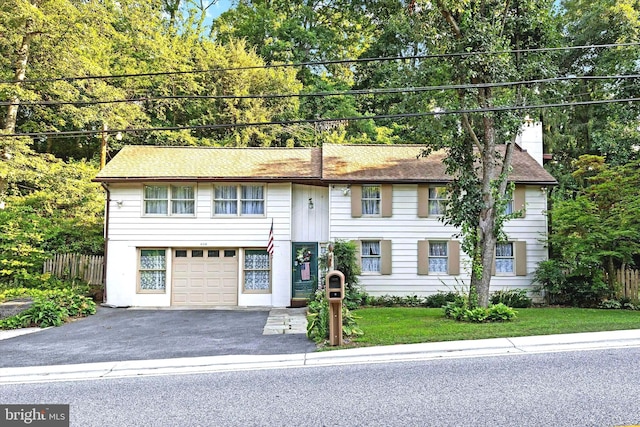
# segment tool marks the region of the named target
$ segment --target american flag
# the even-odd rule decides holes
[[[273,225],[273,218],[269,234],[267,246],[267,250],[270,255],[273,255],[274,251],[274,244]]]

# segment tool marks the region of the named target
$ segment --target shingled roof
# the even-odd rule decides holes
[[[426,158],[418,157],[424,147],[417,145],[346,145],[324,144],[323,149],[323,179],[329,181],[365,181],[424,182],[445,182],[452,179],[446,172],[443,161],[447,153],[443,150],[433,152]],[[525,151],[516,145],[514,150],[512,162],[512,171],[508,179],[517,183],[544,184],[553,184],[557,183],[553,177]],[[504,145],[497,150],[504,152]]]
[[[142,146],[126,146],[97,174],[96,181],[161,180],[222,180],[226,179],[279,180],[317,180],[321,178],[321,152],[319,148],[233,148]]]
[[[326,144],[321,148],[229,148],[195,147],[128,146],[123,148],[96,177],[95,181],[108,182],[154,180],[246,180],[279,181],[369,182],[445,182],[451,179],[445,172],[443,161],[447,153],[438,150],[425,158],[418,158],[422,147],[418,145],[348,145]],[[555,179],[524,151],[516,147],[513,158],[513,170],[508,179],[515,182],[546,185],[556,183]]]

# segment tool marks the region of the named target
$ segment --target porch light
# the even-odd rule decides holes
[[[314,199],[310,198],[308,200],[308,208],[310,209],[314,209],[314,205],[313,200]]]

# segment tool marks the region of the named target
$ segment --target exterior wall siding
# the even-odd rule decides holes
[[[137,248],[238,248],[238,277],[242,278],[243,248],[266,248],[271,222],[273,218],[275,248],[272,263],[272,292],[268,294],[242,294],[242,283],[238,284],[238,305],[286,306],[289,302],[290,292],[290,279],[289,275],[291,228],[291,183],[275,183],[266,185],[265,216],[255,217],[216,217],[212,216],[213,184],[201,183],[197,185],[195,216],[143,216],[142,184],[110,184],[111,200],[110,204],[107,279],[107,303],[119,306],[167,306],[171,304],[171,255],[167,252],[167,288],[164,294],[137,294]]]
[[[279,183],[267,184],[264,217],[216,217],[212,215],[213,183],[197,184],[195,216],[189,217],[169,216],[155,217],[143,215],[142,183],[110,184],[111,200],[110,204],[107,279],[107,303],[119,306],[171,306],[172,265],[171,248],[232,248],[238,250],[238,306],[288,306],[291,298],[291,241],[377,240],[390,240],[392,250],[391,275],[365,274],[360,276],[360,284],[372,295],[427,295],[440,291],[461,290],[469,284],[469,259],[462,253],[460,257],[460,275],[434,274],[418,275],[418,240],[458,240],[456,228],[444,225],[437,217],[418,218],[418,184],[395,184],[392,188],[392,216],[388,218],[376,217],[352,217],[351,198],[343,184],[320,187]],[[526,242],[527,276],[493,276],[492,290],[515,288],[532,288],[532,275],[538,262],[547,258],[547,249],[541,241],[546,231],[546,195],[539,186],[527,186],[525,191],[526,217],[508,221],[505,230],[510,240]],[[245,249],[265,247],[273,218],[275,248],[272,263],[271,294],[242,293],[242,262]],[[167,248],[167,288],[164,294],[137,294],[138,248]],[[314,209],[308,209],[308,198],[313,198]]]
[[[360,283],[369,294],[376,295],[427,295],[440,291],[451,291],[468,286],[470,269],[469,258],[461,254],[460,276],[441,274],[418,275],[417,266],[417,240],[457,240],[455,227],[444,225],[437,217],[417,218],[417,185],[412,184],[393,185],[393,214],[391,218],[371,217],[351,218],[351,198],[345,194],[341,185],[332,186],[330,193],[332,213],[330,227],[330,240],[392,240],[392,275],[364,274],[360,276]],[[525,189],[527,209],[525,217],[509,221],[505,226],[505,230],[510,240],[526,241],[527,249],[527,276],[492,276],[492,290],[512,288],[532,288],[532,274],[538,262],[547,258],[547,251],[543,244],[539,241],[546,229],[546,195],[541,191],[539,186],[529,186]]]

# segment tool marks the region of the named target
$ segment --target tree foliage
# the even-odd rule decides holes
[[[562,199],[556,196],[551,213],[553,227],[549,239],[550,244],[556,256],[555,262],[559,269],[563,270],[568,278],[577,278],[575,282],[581,281],[588,286],[604,287],[602,271],[608,272],[607,286],[602,289],[600,297],[610,297],[616,294],[615,269],[640,264],[640,162],[636,161],[620,166],[608,166],[602,157],[587,155],[583,155],[574,164],[574,177],[581,185],[574,197]]]
[[[3,207],[0,211],[0,283],[12,283],[16,285],[30,287],[34,281],[39,280],[44,260],[54,252],[74,252],[97,254],[103,251],[102,218],[104,197],[99,185],[91,182],[97,171],[95,167],[83,162],[67,163],[48,154],[36,154],[23,139],[0,139],[0,153],[5,153],[0,159],[0,184],[4,186],[0,194]]]

